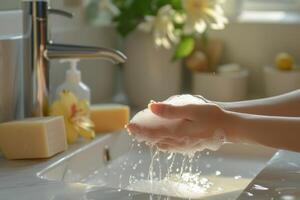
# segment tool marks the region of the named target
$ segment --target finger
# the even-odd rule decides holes
[[[158,142],[158,143],[170,145],[175,146],[181,146],[183,143],[183,141],[181,140],[169,138],[165,138],[161,140]]]
[[[141,134],[145,137],[151,138],[154,139],[159,139],[159,140],[163,139],[168,138],[171,133],[170,132],[167,128],[163,127],[151,128],[147,127],[143,127]]]
[[[202,123],[201,121],[183,120],[181,120],[177,125],[176,129],[174,131],[173,135],[177,135],[177,139],[180,135],[181,137],[185,136],[185,140],[186,138],[190,138],[191,141],[202,138],[206,138],[211,136],[211,132],[210,129],[207,129],[207,125]]]
[[[156,144],[156,145],[160,151],[161,150],[166,151],[172,148],[172,146],[168,144],[160,143]]]
[[[185,118],[190,119],[191,117],[191,110],[192,106],[191,105],[183,106],[176,106],[168,104],[160,103],[150,103],[149,105],[149,109],[155,114],[161,117],[169,119],[183,119]]]
[[[139,133],[141,130],[140,126],[136,125],[138,124],[132,123],[130,123],[126,125],[126,128],[129,133],[134,135],[135,134]]]
[[[135,136],[140,136],[151,139],[162,139],[168,137],[169,131],[169,130],[164,127],[161,126],[156,128],[147,127],[138,125],[138,124],[133,123],[129,123],[127,126],[127,130],[132,134]]]

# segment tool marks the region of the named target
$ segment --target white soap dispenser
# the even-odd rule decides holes
[[[66,63],[66,62],[70,63],[70,68],[66,73],[66,78],[64,83],[57,88],[56,93],[56,99],[58,98],[60,93],[64,90],[67,90],[72,92],[78,99],[79,100],[87,100],[90,104],[91,95],[89,87],[82,82],[81,81],[81,72],[77,69],[77,65],[79,61],[79,59],[65,59],[60,61],[62,62],[60,63]]]

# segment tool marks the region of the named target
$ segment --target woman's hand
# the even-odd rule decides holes
[[[153,113],[163,118],[170,119],[174,119],[179,122],[174,123],[174,127],[168,128],[162,126],[154,128],[140,126],[137,124],[130,123],[127,127],[131,134],[147,139],[150,141],[156,141],[156,145],[161,149],[165,150],[176,149],[191,149],[195,146],[199,145],[199,142],[205,139],[213,137],[217,130],[221,130],[226,133],[229,131],[227,125],[229,122],[230,118],[228,113],[216,104],[209,103],[198,105],[175,106],[161,103],[150,103],[149,108]],[[231,137],[226,134],[227,139]]]

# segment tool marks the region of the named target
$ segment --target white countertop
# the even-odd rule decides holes
[[[88,144],[88,141],[80,141],[80,142],[71,146],[66,152],[59,154],[52,158],[43,160],[6,160],[0,155],[0,200],[44,200],[85,199],[90,199],[84,196],[88,193],[94,192],[96,191],[102,194],[96,199],[116,199],[116,195],[120,196],[117,199],[121,199],[121,195],[128,198],[127,192],[117,192],[113,189],[92,187],[87,185],[72,183],[67,183],[44,180],[40,179],[36,174],[50,164],[59,160],[63,157],[73,152],[79,148]],[[98,136],[95,140],[100,140],[102,136]]]
[[[0,200],[70,200],[68,199],[77,200],[100,200],[133,199],[126,190],[119,192],[114,189],[101,187],[95,187],[78,183],[66,183],[54,181],[43,180],[38,177],[37,174],[39,172],[50,164],[60,160],[65,156],[88,144],[88,141],[80,141],[80,142],[70,147],[68,151],[57,155],[51,159],[39,160],[23,160],[9,161],[0,156]],[[273,158],[268,165],[251,183],[246,190],[247,191],[254,195],[255,199],[282,199],[282,197],[289,195],[294,197],[294,199],[300,199],[300,154],[284,151],[279,151]],[[267,190],[253,190],[254,185],[260,185],[269,189]],[[244,193],[238,198],[243,200],[248,198],[252,199],[254,198]],[[139,194],[144,199],[149,199],[148,195],[144,194]],[[98,136],[94,141],[100,140],[103,136]]]

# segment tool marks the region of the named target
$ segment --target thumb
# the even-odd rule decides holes
[[[159,103],[150,103],[148,106],[149,109],[155,114],[161,117],[169,119],[178,119],[189,118],[189,109],[186,108],[186,106],[174,106],[169,104]]]

